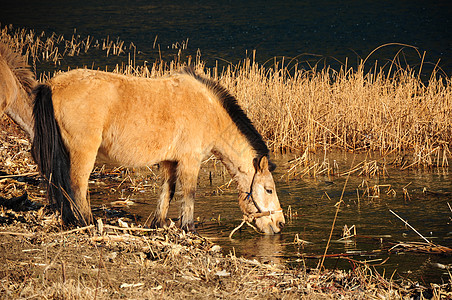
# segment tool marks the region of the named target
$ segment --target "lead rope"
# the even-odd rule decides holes
[[[240,225],[239,225],[230,232],[229,238],[232,239],[233,234],[242,227],[245,223],[252,228],[258,233],[262,235],[264,235],[265,234],[261,232],[253,225],[247,220],[247,216],[246,215],[242,216],[244,217]]]

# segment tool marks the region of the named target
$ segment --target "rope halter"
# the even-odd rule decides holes
[[[244,214],[244,219],[250,222],[254,221],[257,218],[265,216],[270,216],[277,213],[282,213],[283,211],[282,209],[276,210],[263,211],[259,206],[255,200],[252,194],[252,189],[254,182],[255,177],[256,175],[256,171],[253,176],[252,181],[250,187],[250,192],[244,192],[248,195],[245,197],[245,201],[249,201],[251,199],[252,202],[256,208],[258,212],[254,213],[250,213]]]

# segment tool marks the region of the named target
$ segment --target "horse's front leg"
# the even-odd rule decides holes
[[[167,224],[166,219],[170,203],[174,196],[175,192],[177,177],[177,167],[178,163],[174,161],[163,161],[160,165],[162,169],[162,173],[164,180],[162,185],[160,194],[156,210],[153,215],[150,225],[151,228],[158,228],[162,227]]]
[[[180,226],[183,230],[190,231],[195,231],[194,220],[194,201],[198,175],[200,167],[200,163],[197,161],[188,161],[182,162],[182,160],[179,164],[178,172],[183,194],[182,204],[181,209]]]

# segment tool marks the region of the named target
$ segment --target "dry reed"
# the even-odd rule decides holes
[[[447,166],[450,155],[450,142],[452,138],[452,90],[451,79],[432,74],[428,84],[424,84],[412,70],[400,70],[389,77],[382,71],[365,73],[363,63],[355,70],[345,67],[337,72],[328,68],[319,71],[313,70],[295,70],[291,75],[287,68],[266,68],[247,59],[239,68],[228,68],[222,75],[221,82],[236,95],[268,142],[275,151],[288,149],[296,151],[337,148],[352,151],[372,150],[384,154],[395,152],[401,154],[412,153],[411,164],[433,166]]]
[[[423,83],[412,70],[401,70],[387,77],[382,69],[379,73],[364,73],[364,65],[360,65],[356,71],[350,68],[337,72],[328,68],[318,71],[297,70],[292,72],[286,68],[266,68],[248,59],[242,64],[226,68],[218,77],[221,83],[235,95],[267,142],[274,151],[303,153],[299,160],[308,161],[312,168],[308,173],[334,173],[334,165],[326,166],[327,161],[313,162],[308,153],[337,149],[355,152],[370,151],[377,151],[383,156],[393,156],[393,165],[399,165],[401,169],[413,167],[448,167],[451,156],[452,121],[452,86],[450,78],[433,74],[428,83]],[[154,77],[165,75],[179,69],[181,65],[173,61],[168,64],[156,63],[149,67],[116,66],[115,72],[139,76]],[[373,160],[362,167],[362,172],[372,175],[385,174],[385,165]],[[218,70],[205,68],[198,59],[196,68],[207,75],[218,74]]]
[[[410,69],[400,69],[388,76],[382,67],[376,74],[377,66],[367,73],[364,72],[364,62],[355,70],[346,66],[338,71],[328,68],[320,70],[291,70],[276,63],[273,68],[267,68],[249,59],[235,66],[229,66],[220,73],[216,67],[210,69],[205,67],[201,60],[197,57],[195,64],[197,70],[218,79],[225,87],[235,95],[264,138],[274,151],[304,153],[301,160],[306,160],[311,152],[326,151],[337,149],[355,152],[372,151],[380,153],[383,157],[392,155],[394,164],[398,164],[403,169],[414,167],[447,167],[451,158],[452,122],[452,85],[451,78],[443,76],[434,71],[428,82],[424,83],[416,72]],[[139,76],[152,77],[165,75],[179,69],[181,65],[180,61],[173,61],[169,63],[158,62],[149,67],[116,66],[115,72]],[[378,174],[385,174],[385,165],[381,166],[375,160],[371,165],[363,166],[363,172]],[[323,173],[331,172],[334,166],[328,171],[322,162],[316,168],[320,168]]]
[[[417,72],[409,67],[402,68],[398,62],[400,50],[387,68],[376,65],[366,72],[367,57],[354,69],[345,64],[339,71],[326,67],[318,71],[316,67],[309,69],[299,69],[297,64],[285,64],[284,60],[275,60],[273,67],[262,66],[249,57],[236,65],[229,65],[220,71],[218,67],[206,68],[198,54],[193,62],[190,55],[184,60],[182,52],[187,48],[188,40],[172,46],[177,52],[172,61],[166,62],[162,60],[160,52],[154,63],[144,62],[143,66],[136,63],[136,47],[132,44],[127,48],[121,40],[112,41],[109,36],[101,43],[90,36],[83,38],[75,33],[69,40],[55,34],[48,36],[21,29],[14,31],[12,27],[4,27],[0,32],[0,40],[29,56],[33,65],[39,60],[54,62],[57,66],[62,57],[78,55],[81,51],[85,53],[94,48],[104,50],[106,55],[127,55],[127,61],[113,68],[113,72],[150,78],[162,76],[175,72],[185,65],[194,65],[197,70],[220,81],[238,100],[272,149],[276,151],[303,153],[302,161],[309,161],[312,171],[298,170],[297,173],[334,173],[334,166],[326,166],[325,162],[313,163],[308,154],[320,150],[326,151],[337,149],[356,152],[365,151],[375,151],[384,156],[393,154],[393,163],[404,169],[412,167],[446,167],[451,156],[452,124],[452,85],[451,78],[440,74],[439,68],[435,68],[427,82],[422,82],[420,74],[425,55],[420,56],[421,64]],[[53,75],[48,75],[40,78],[45,79]]]

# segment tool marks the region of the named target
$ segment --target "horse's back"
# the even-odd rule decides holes
[[[82,106],[78,109],[83,109],[85,105],[90,108],[103,106],[110,108],[114,106],[118,108],[135,109],[141,111],[146,108],[158,109],[164,107],[171,110],[180,109],[187,107],[197,110],[204,108],[207,103],[203,100],[212,100],[205,97],[208,95],[208,89],[201,83],[189,75],[183,74],[178,74],[170,76],[153,79],[118,74],[100,71],[85,69],[78,69],[63,73],[56,76],[49,81],[54,95],[54,105],[60,105],[65,107],[69,107],[77,104]]]

